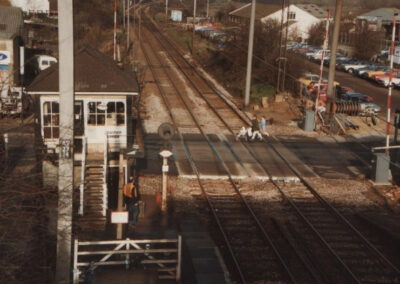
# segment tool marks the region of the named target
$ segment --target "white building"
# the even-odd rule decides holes
[[[17,7],[21,8],[25,13],[43,13],[48,14],[50,11],[50,5],[49,0],[10,0],[11,5]]]
[[[309,28],[313,25],[322,21],[326,21],[327,15],[327,11],[314,4],[291,4],[289,7],[289,14],[286,6],[284,10],[284,25],[289,24],[289,35],[291,39],[305,41],[308,37]],[[280,23],[282,15],[282,11],[281,6],[277,5],[261,4],[257,3],[256,10],[256,19],[264,23],[269,20],[275,20]],[[240,18],[249,20],[251,7],[251,2],[229,13],[231,20],[237,22],[241,22]]]

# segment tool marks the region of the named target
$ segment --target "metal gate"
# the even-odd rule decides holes
[[[159,279],[174,279],[178,282],[181,276],[181,259],[182,239],[180,235],[175,239],[150,239],[132,240],[128,238],[124,240],[96,241],[74,241],[73,283],[77,284],[82,281],[85,273],[90,268],[93,270],[100,266],[117,265],[123,265],[128,269],[132,263],[139,264],[146,267],[150,266],[157,269]]]

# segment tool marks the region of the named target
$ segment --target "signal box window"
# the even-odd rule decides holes
[[[59,138],[59,103],[57,102],[45,102],[43,105],[43,126],[44,138],[46,139]]]
[[[89,102],[88,105],[89,114],[88,117],[88,124],[91,125],[105,125],[105,110],[103,107],[101,102]]]

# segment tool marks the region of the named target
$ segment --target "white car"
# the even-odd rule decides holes
[[[387,87],[389,86],[389,78],[385,77],[386,78],[382,78],[378,80],[378,84],[382,86]],[[392,84],[395,86],[399,87],[400,85],[400,78],[393,78],[392,80]]]
[[[313,60],[320,61],[322,57],[323,50],[320,50],[318,51],[309,57]],[[330,56],[330,50],[326,50],[325,52],[325,56]]]
[[[365,64],[360,63],[356,64],[344,64],[343,67],[344,65],[344,70],[349,73],[352,74],[354,74],[356,70],[367,67],[369,65]]]

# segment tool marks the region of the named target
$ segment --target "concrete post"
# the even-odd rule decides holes
[[[343,0],[336,0],[336,4],[334,20],[334,25],[333,36],[332,40],[331,53],[328,78],[327,97],[327,113],[332,118],[332,104],[334,100],[334,83],[336,67],[336,56],[338,45],[339,36],[340,28],[340,19],[341,17]]]
[[[168,158],[164,157],[163,159],[162,176],[162,204],[161,209],[164,213],[167,209],[167,184],[168,174],[167,176],[168,168]]]
[[[59,121],[60,135],[58,182],[58,212],[57,235],[56,283],[61,284],[69,284],[71,280],[71,273],[72,225],[73,183],[74,177],[73,172],[73,156],[74,120],[74,56],[73,33],[73,0],[58,0],[59,54],[59,101],[60,117]]]
[[[119,212],[124,210],[123,205],[123,188],[125,183],[124,166],[123,168],[124,162],[123,155],[124,154],[120,153],[119,160],[119,173],[118,192],[118,203],[117,207]],[[122,239],[123,227],[123,225],[119,223],[118,225],[117,223],[116,234],[116,239]]]
[[[247,65],[246,80],[245,93],[245,97],[244,106],[246,107],[249,105],[250,97],[251,80],[252,68],[253,48],[254,36],[254,26],[255,18],[256,0],[252,0],[251,15],[250,20],[249,35],[248,52]]]
[[[169,167],[168,164],[168,158],[173,155],[171,154],[173,153],[168,150],[164,150],[159,153],[163,158],[162,173],[162,203],[161,208],[162,212],[166,212],[167,208],[167,183]]]

